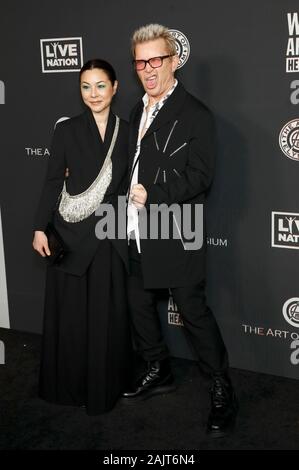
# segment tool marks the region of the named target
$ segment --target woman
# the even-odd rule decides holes
[[[117,82],[114,68],[105,61],[97,59],[86,62],[80,72],[80,83],[81,95],[87,109],[84,113],[58,124],[54,133],[46,178],[35,221],[33,247],[43,257],[51,255],[45,230],[50,221],[69,250],[61,261],[47,267],[42,357],[40,375],[40,396],[48,401],[68,405],[85,406],[88,414],[93,415],[107,411],[112,408],[126,384],[131,354],[130,334],[127,318],[127,307],[125,287],[126,240],[98,239],[95,234],[95,227],[100,218],[95,216],[95,210],[101,202],[117,205],[117,197],[122,193],[121,189],[127,173],[127,123],[115,116],[110,109],[111,101],[117,90]]]

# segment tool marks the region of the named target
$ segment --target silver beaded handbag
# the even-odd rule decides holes
[[[58,210],[63,219],[68,222],[73,223],[79,222],[90,216],[100,205],[104,197],[112,178],[112,162],[111,157],[117,137],[119,129],[119,117],[116,115],[116,122],[110,146],[101,169],[98,175],[91,185],[82,193],[75,195],[70,195],[66,190],[66,183],[64,182],[63,188],[61,194],[61,198]]]

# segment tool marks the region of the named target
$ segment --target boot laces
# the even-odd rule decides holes
[[[215,377],[212,389],[212,401],[214,406],[217,407],[221,407],[227,405],[227,404],[229,400],[229,389],[228,385],[224,383],[221,379]]]

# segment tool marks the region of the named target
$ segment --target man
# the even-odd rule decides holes
[[[226,349],[214,317],[205,300],[204,246],[193,245],[184,236],[184,225],[170,209],[174,204],[182,210],[191,210],[191,221],[198,233],[202,228],[198,220],[196,209],[202,205],[212,180],[214,169],[214,127],[211,113],[202,103],[185,91],[184,87],[173,77],[179,61],[176,51],[175,41],[166,27],[156,24],[150,24],[139,29],[133,34],[132,43],[135,69],[145,91],[145,95],[132,111],[130,121],[130,163],[131,172],[128,211],[128,232],[131,272],[128,285],[129,301],[136,348],[148,365],[131,390],[122,394],[127,401],[173,391],[174,382],[170,367],[168,348],[163,339],[156,309],[158,288],[170,288],[183,320],[185,333],[202,368],[211,378],[211,409],[206,430],[213,436],[223,436],[234,424],[237,406],[236,400],[228,373],[228,361]],[[161,215],[168,215],[173,223],[173,236],[166,239],[158,229],[158,236],[143,236],[149,232],[141,226],[146,220],[147,226],[153,221],[149,218],[157,213],[157,205],[162,205]]]

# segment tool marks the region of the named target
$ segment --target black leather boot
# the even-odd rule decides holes
[[[146,371],[141,375],[131,390],[127,391],[122,394],[122,397],[128,400],[141,399],[145,399],[150,397],[154,395],[168,393],[175,390],[174,379],[171,371],[169,359],[167,358],[160,361],[152,361],[148,362]]]
[[[230,380],[228,375],[218,374],[214,376],[211,391],[211,409],[208,420],[207,427],[207,432],[210,437],[223,437],[234,428],[238,407],[238,403]]]

